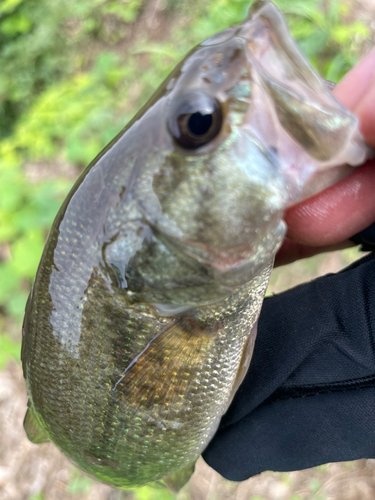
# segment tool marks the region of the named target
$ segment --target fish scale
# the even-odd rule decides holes
[[[257,3],[246,21],[205,41],[189,53],[140,112],[81,175],[64,202],[51,229],[26,309],[23,331],[22,362],[30,401],[23,426],[32,442],[53,441],[82,471],[114,487],[129,488],[160,480],[176,490],[187,481],[193,465],[214,434],[248,368],[254,344],[257,322],[275,255],[285,234],[284,210],[298,201],[337,180],[349,167],[363,162],[368,151],[358,129],[358,120],[333,99],[325,83],[310,68],[291,40],[280,12],[270,2]]]

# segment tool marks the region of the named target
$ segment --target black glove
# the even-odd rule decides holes
[[[219,430],[202,455],[207,463],[228,480],[241,481],[265,470],[282,471],[298,470],[329,462],[346,461],[363,458],[375,458],[375,251],[337,274],[331,274],[265,300],[260,317],[253,359],[250,368],[229,409],[222,419]],[[364,249],[375,249],[375,223],[370,228],[353,238],[358,243],[362,243]]]

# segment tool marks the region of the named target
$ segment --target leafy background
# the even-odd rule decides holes
[[[245,18],[250,0],[0,0],[0,499],[28,499],[39,500],[81,498],[124,498],[166,500],[174,497],[170,493],[146,488],[128,493],[118,493],[97,485],[68,465],[55,449],[46,447],[47,453],[25,443],[21,428],[22,416],[25,406],[25,394],[19,366],[20,333],[25,304],[37,267],[49,228],[62,201],[79,173],[127,122],[192,46],[216,32]],[[312,63],[325,78],[337,82],[371,46],[374,27],[370,23],[375,7],[372,1],[304,0],[278,0],[277,4],[286,14],[293,35]],[[240,498],[256,500],[281,498],[292,500],[358,497],[333,496],[325,483],[332,481],[332,466],[325,466],[305,475],[263,475],[247,487],[225,483],[201,463],[194,485],[180,494],[180,498]],[[286,271],[278,270],[272,278],[270,291],[278,291],[325,272],[337,270],[357,257],[357,250],[348,250],[293,265]],[[356,477],[358,467],[369,472],[372,463],[345,465],[346,474]],[[32,457],[34,461],[34,469],[21,466]],[[48,465],[41,465],[48,455]]]

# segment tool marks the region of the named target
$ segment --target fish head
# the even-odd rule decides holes
[[[295,45],[280,12],[272,3],[265,2],[250,11],[248,19],[240,25],[226,30],[206,40],[195,48],[176,69],[166,83],[162,106],[159,110],[161,135],[161,161],[152,181],[152,189],[161,207],[144,209],[155,228],[182,245],[185,252],[213,267],[220,273],[236,272],[244,281],[252,277],[265,262],[272,260],[285,234],[285,224],[281,219],[286,208],[337,180],[337,169],[347,171],[346,164],[356,165],[364,161],[365,145],[358,131],[357,119],[334,99],[324,80],[317,76]]]

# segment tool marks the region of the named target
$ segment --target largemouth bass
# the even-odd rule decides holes
[[[148,103],[81,175],[63,204],[51,229],[26,308],[23,332],[22,362],[29,395],[29,406],[25,419],[25,429],[32,442],[53,441],[81,470],[114,487],[128,488],[163,479],[170,484],[179,472],[190,468],[210,441],[249,365],[256,333],[256,325],[275,255],[285,234],[284,209],[333,182],[366,157],[366,146],[358,131],[357,119],[333,98],[326,83],[317,76],[295,46],[280,12],[272,3],[258,3],[244,23],[213,36],[193,49],[168,77]]]

